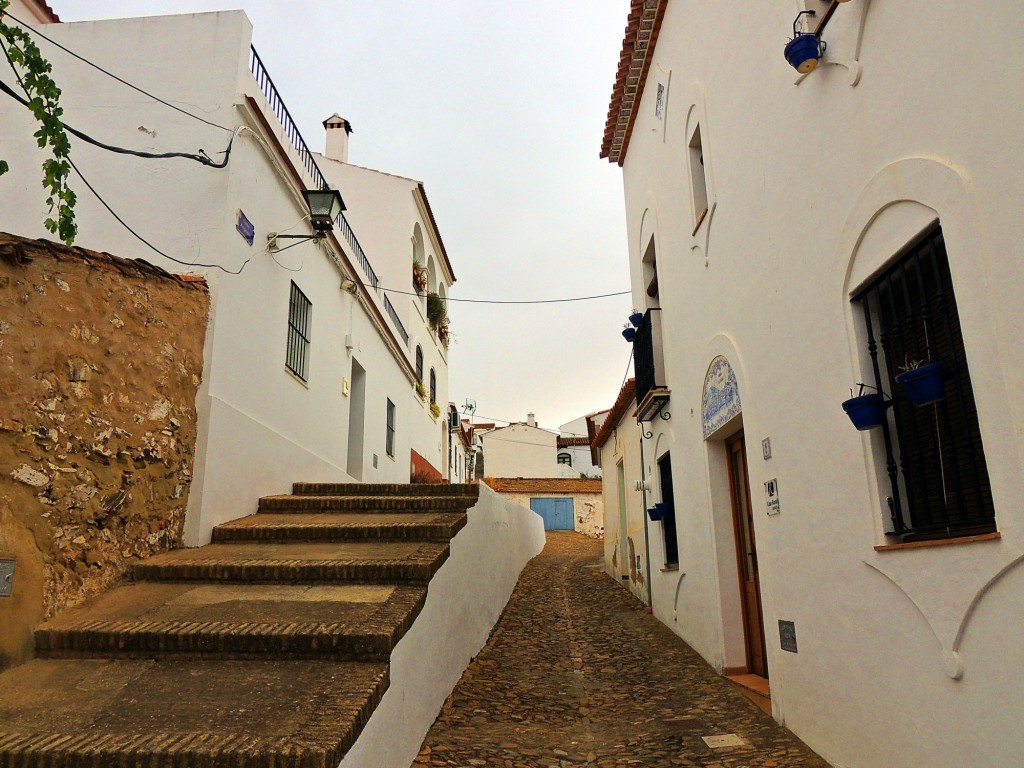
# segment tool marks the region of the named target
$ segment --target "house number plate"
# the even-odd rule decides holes
[[[13,559],[0,559],[0,597],[6,597],[12,595],[12,590],[15,562]]]

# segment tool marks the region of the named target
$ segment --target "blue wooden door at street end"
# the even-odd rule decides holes
[[[574,530],[574,507],[572,498],[531,498],[529,507],[543,518],[545,530]]]

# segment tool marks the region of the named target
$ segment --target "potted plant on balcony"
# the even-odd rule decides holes
[[[435,402],[430,402],[430,411],[432,418],[436,421],[440,414],[440,408],[439,404]]]
[[[422,400],[426,400],[427,395],[427,391],[425,386],[421,381],[417,381],[414,388],[417,394]]]
[[[437,334],[439,339],[446,349],[449,347],[450,341],[450,337],[449,318],[445,317],[437,326]]]
[[[664,517],[667,511],[667,505],[661,502],[659,502],[648,508],[647,512],[650,519],[655,522],[663,520]]]
[[[430,292],[427,296],[427,320],[433,330],[437,331],[440,324],[447,319],[447,309],[445,301],[435,292]]]
[[[864,395],[864,388],[874,389],[868,385],[860,383],[859,393],[842,403],[843,409],[847,414],[856,429],[862,431],[881,426],[885,419],[885,413],[886,405],[882,393],[877,391]]]
[[[945,398],[944,371],[941,362],[925,363],[921,361],[907,359],[901,373],[896,376],[896,381],[903,389],[912,403],[916,406],[928,405],[939,401]]]
[[[418,293],[424,293],[427,288],[428,280],[427,269],[421,262],[415,261],[413,263],[413,285]]]

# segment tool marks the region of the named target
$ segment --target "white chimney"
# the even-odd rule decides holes
[[[533,427],[537,427],[537,424],[534,412],[527,413],[527,425]]]
[[[351,124],[336,113],[322,122],[326,130],[325,157],[345,163],[348,161],[348,152],[349,136],[352,132]]]

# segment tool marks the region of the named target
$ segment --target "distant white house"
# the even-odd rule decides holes
[[[209,283],[212,303],[203,377],[198,397],[199,434],[185,535],[188,545],[207,542],[213,525],[252,512],[259,496],[288,491],[293,480],[408,482],[413,471],[447,478],[448,432],[442,413],[432,414],[430,403],[447,404],[448,356],[442,333],[425,320],[425,293],[433,290],[443,302],[455,279],[421,183],[345,164],[337,145],[351,127],[339,118],[330,119],[327,157],[311,152],[253,47],[250,20],[240,11],[60,24],[44,4],[15,0],[11,13],[49,22],[38,30],[84,58],[172,104],[165,105],[84,64],[40,37],[39,45],[61,87],[65,123],[103,142],[145,153],[203,153],[224,168],[183,158],[159,159],[112,153],[72,137],[72,158],[96,194],[72,173],[71,184],[78,193],[79,245],[149,261],[169,270],[203,274]],[[36,128],[27,109],[7,97],[0,102],[0,156],[10,161],[11,172],[0,178],[0,229],[29,237],[48,237],[41,223],[48,213],[38,182],[43,155],[32,136]],[[314,234],[304,191],[336,186],[348,208],[318,240],[295,239]],[[425,265],[429,278],[420,296],[414,294],[414,262]]]
[[[588,432],[588,425],[590,416],[584,416],[560,426],[556,444],[557,451],[556,460],[559,465],[570,468],[575,472],[576,476],[601,477],[601,468],[592,461],[591,446],[592,437]]]

